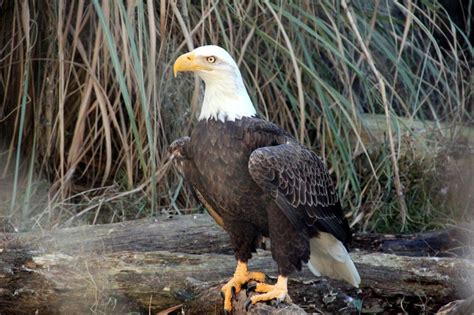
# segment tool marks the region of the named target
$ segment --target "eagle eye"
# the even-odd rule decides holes
[[[209,56],[205,59],[210,63],[214,63],[216,61],[216,57],[212,56]]]

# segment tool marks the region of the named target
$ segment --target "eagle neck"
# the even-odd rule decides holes
[[[228,121],[233,121],[246,117],[251,117],[256,115],[256,111],[241,78],[240,73],[238,75],[224,76],[218,78],[206,79],[204,80],[206,85],[204,97],[199,120],[215,119],[223,122]]]

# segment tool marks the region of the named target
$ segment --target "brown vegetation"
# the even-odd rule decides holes
[[[171,140],[189,133],[199,107],[200,84],[191,78],[172,79],[170,65],[178,54],[199,45],[213,43],[226,47],[237,59],[251,95],[261,115],[281,125],[326,158],[339,184],[339,193],[353,223],[365,228],[384,230],[429,228],[449,223],[467,216],[472,197],[456,194],[457,186],[450,183],[470,165],[459,162],[472,155],[472,132],[464,126],[472,122],[472,77],[469,72],[469,46],[460,31],[442,24],[450,23],[440,8],[408,2],[404,5],[398,3],[352,1],[346,8],[330,1],[277,5],[269,1],[225,1],[219,4],[182,1],[56,1],[40,2],[23,0],[0,2],[0,141],[6,144],[1,154],[0,176],[5,180],[5,173],[13,174],[8,184],[9,198],[0,203],[1,215],[16,229],[55,227],[79,218],[89,223],[112,222],[164,213],[187,213],[196,211],[196,203],[182,182],[169,167],[166,149]],[[51,182],[49,194],[40,208],[33,195],[37,177]],[[433,35],[442,30],[452,30],[451,40],[441,46]],[[461,187],[468,187],[473,175],[461,177]]]

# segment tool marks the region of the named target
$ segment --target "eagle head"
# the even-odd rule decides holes
[[[212,45],[205,46],[202,46],[180,56],[176,60],[173,67],[173,71],[175,76],[180,72],[190,71],[194,72],[207,83],[217,80],[220,77],[224,77],[224,79],[230,76],[235,76],[236,74],[240,74],[238,67],[231,55],[224,49],[218,46]]]
[[[233,121],[240,118],[255,116],[256,112],[243,82],[242,76],[236,63],[229,53],[224,49],[218,46],[212,45],[197,48],[178,57],[173,66],[173,71],[175,76],[180,72],[194,72],[205,82],[206,88],[199,120],[212,118],[224,121],[228,120]]]

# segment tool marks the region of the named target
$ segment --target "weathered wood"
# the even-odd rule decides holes
[[[441,123],[427,120],[420,120],[409,118],[397,117],[398,125],[401,134],[412,134],[416,131],[417,149],[435,154],[435,148],[431,139],[434,130],[442,130],[446,133],[444,135],[448,138],[455,136],[461,138],[466,145],[466,148],[472,147],[474,143],[474,137],[471,136],[474,134],[474,128],[471,126],[459,126],[458,128],[454,128],[448,123]],[[366,147],[379,146],[385,141],[388,130],[384,114],[361,114],[360,117],[365,127],[360,132],[360,136],[362,141]],[[350,141],[359,141],[359,138],[353,137]]]
[[[235,261],[231,253],[227,237],[207,216],[194,216],[155,221],[145,220],[120,224],[75,228],[40,233],[3,234],[0,238],[0,309],[2,314],[31,314],[37,311],[41,314],[65,313],[70,314],[94,311],[115,313],[159,311],[181,304],[189,314],[219,313],[223,305],[218,290],[235,269]],[[362,309],[366,311],[407,312],[434,311],[448,302],[467,297],[469,293],[468,285],[474,272],[474,263],[468,260],[449,258],[407,257],[381,253],[367,253],[354,251],[352,255],[362,277],[361,290],[354,289],[341,282],[324,279],[317,279],[307,270],[294,274],[289,284],[290,294],[294,303],[309,312],[354,312],[362,300]],[[250,262],[250,269],[265,271],[271,278],[275,276],[276,266],[268,251],[260,251]],[[263,305],[251,309],[256,313],[267,314],[276,308]],[[241,310],[246,297],[243,291],[235,305]],[[297,306],[293,305],[286,312],[295,312]]]
[[[8,233],[0,234],[0,241],[2,246],[10,248],[29,248],[37,252],[45,252],[60,251],[64,253],[73,253],[82,251],[107,252],[126,250],[146,251],[159,250],[169,250],[188,253],[209,253],[232,254],[232,250],[228,236],[207,214],[199,214],[166,218],[162,217],[156,220],[145,219],[121,223],[78,227],[61,229],[50,231],[35,231],[28,233]],[[354,237],[352,247],[357,249],[411,256],[466,256],[474,252],[474,230],[472,226],[460,226],[438,231],[405,235],[392,235],[372,233],[357,233]]]
[[[466,225],[461,225],[442,230],[404,235],[390,235],[371,233],[360,233],[355,235],[353,241],[352,245],[357,248],[365,250],[390,253],[399,255],[412,256],[461,257],[466,257],[471,255],[474,247],[474,231],[473,227]]]
[[[194,215],[171,217],[161,217],[156,220],[146,219],[113,224],[74,227],[49,231],[35,231],[27,233],[8,233],[0,234],[0,241],[3,247],[14,248],[27,248],[39,253],[58,251],[69,254],[85,251],[99,253],[120,251],[124,250],[135,251],[172,250],[177,252],[192,253],[208,253],[229,254],[233,253],[226,233],[206,214]]]
[[[97,311],[143,311],[147,309],[160,310],[181,303],[192,314],[208,313],[214,310],[220,310],[222,303],[218,292],[224,281],[233,271],[235,263],[231,256],[219,254],[188,254],[163,251],[145,252],[120,251],[101,255],[84,253],[73,256],[58,253],[46,254],[30,257],[7,253],[14,261],[3,260],[1,276],[5,285],[1,287],[0,301],[1,309],[13,311],[21,305],[25,313],[34,313],[37,309],[42,313],[83,313],[91,308]],[[450,301],[463,296],[459,289],[462,284],[461,278],[474,274],[474,264],[463,260],[448,258],[415,258],[375,253],[370,254],[356,253],[353,256],[363,280],[360,292],[340,282],[316,279],[306,270],[295,275],[290,283],[290,290],[294,302],[303,306],[308,311],[336,312],[342,309],[355,311],[354,305],[346,303],[349,298],[362,299],[369,309],[381,311],[401,311],[397,303],[404,299],[406,310],[419,311],[417,304],[432,310]],[[275,264],[267,251],[260,251],[251,262],[250,269],[262,270],[274,277]],[[244,299],[241,294],[239,301],[243,303]],[[458,274],[462,269],[465,274]]]

